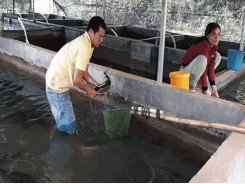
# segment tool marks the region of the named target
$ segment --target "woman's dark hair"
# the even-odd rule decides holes
[[[94,31],[95,34],[99,29],[99,27],[102,27],[105,31],[106,29],[106,25],[104,21],[101,17],[97,16],[95,16],[90,19],[87,29],[87,33],[88,32],[90,28],[91,29]]]
[[[212,23],[209,23],[206,27],[205,31],[204,36],[200,37],[197,38],[194,43],[195,44],[200,42],[204,39],[206,39],[206,36],[210,34],[212,31],[218,27],[220,30],[221,32],[221,28],[219,24],[215,22],[210,22]]]
[[[219,24],[215,22],[213,22],[209,23],[206,27],[205,34],[204,35],[206,36],[212,32],[212,31],[218,27],[220,30],[221,32],[221,28]]]

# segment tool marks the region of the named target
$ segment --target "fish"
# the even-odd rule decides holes
[[[107,74],[106,73],[105,71],[104,74],[107,79],[106,81],[105,79],[105,81],[94,88],[95,91],[102,93],[106,92],[110,87],[111,85],[111,81]]]

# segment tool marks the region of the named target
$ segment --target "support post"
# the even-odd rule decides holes
[[[240,46],[239,50],[244,51],[243,42],[244,44],[244,39],[245,25],[245,12],[244,15],[243,26],[241,38]]]
[[[35,22],[35,11],[34,6],[35,8],[35,4],[34,0],[33,1],[33,22]]]
[[[161,22],[160,39],[159,50],[158,61],[157,78],[157,83],[160,84],[162,83],[163,74],[164,64],[164,56],[165,40],[166,23],[167,6],[167,0],[162,0],[162,5]]]
[[[13,0],[13,14],[15,14],[15,0]]]
[[[96,17],[97,15],[97,10],[98,4],[97,0],[96,1]]]

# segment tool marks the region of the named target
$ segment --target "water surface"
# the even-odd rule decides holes
[[[50,108],[45,95],[45,85],[44,80],[30,74],[4,62],[0,62],[0,174],[0,182],[98,182],[102,183],[107,182],[140,182],[144,183],[149,182],[188,182],[198,171],[211,156],[202,152],[204,160],[198,161],[195,153],[191,151],[187,152],[172,148],[177,145],[162,135],[157,131],[148,127],[144,130],[144,134],[139,131],[134,131],[134,128],[130,128],[128,138],[111,139],[105,133],[105,128],[103,116],[99,110],[106,105],[97,102],[75,92],[71,92],[75,115],[77,116],[78,135],[64,136],[60,132],[56,131],[50,136],[54,123],[50,112]],[[153,134],[155,137],[154,141],[150,138]]]
[[[223,89],[219,92],[220,98],[226,100],[231,101],[236,103],[245,104],[245,75],[242,75],[231,83],[229,84]]]

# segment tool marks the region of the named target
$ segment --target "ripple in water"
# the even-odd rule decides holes
[[[219,92],[221,100],[222,99],[223,99],[234,102],[239,103],[245,105],[245,75],[243,75],[237,79],[226,87]]]

